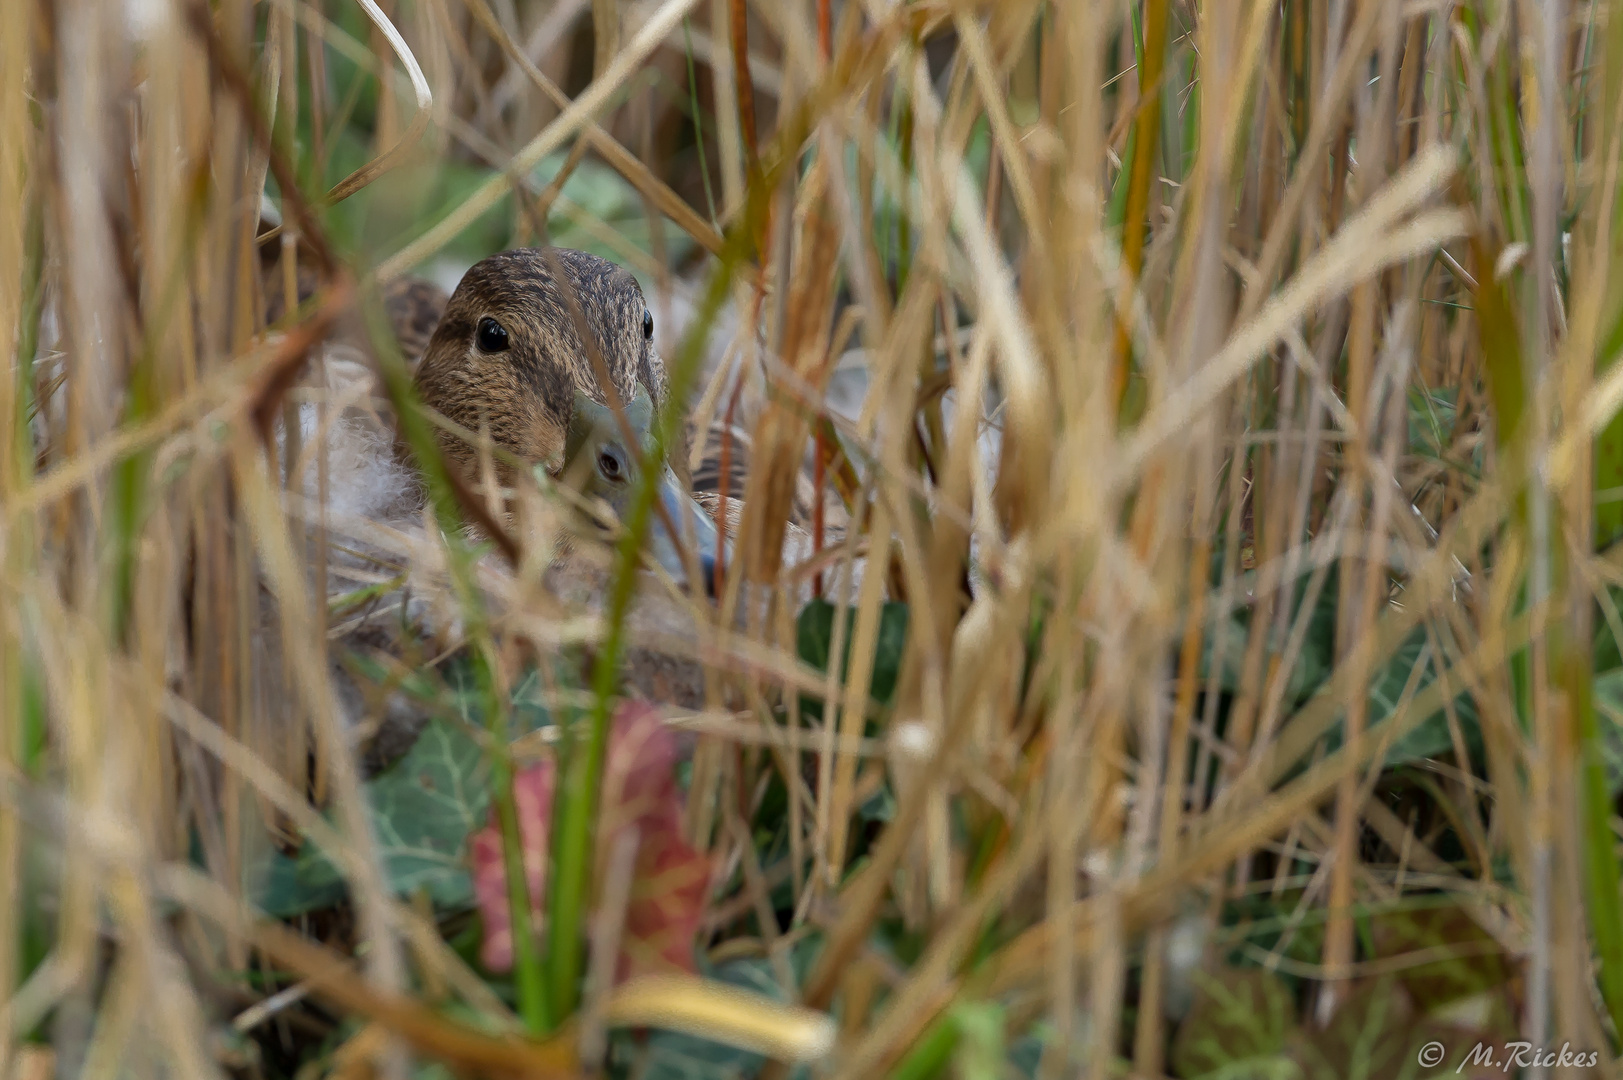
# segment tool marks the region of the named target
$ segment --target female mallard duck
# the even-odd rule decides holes
[[[442,457],[481,495],[489,478],[505,489],[519,488],[512,463],[536,466],[624,514],[642,462],[652,460],[652,418],[667,396],[664,364],[654,344],[652,317],[636,279],[617,265],[580,251],[522,248],[495,254],[468,270],[450,296],[426,281],[403,279],[385,288],[385,309],[421,400],[449,423],[435,428]],[[400,664],[412,643],[398,636],[403,623],[430,630],[453,626],[457,612],[432,605],[444,588],[408,588],[389,601],[379,599],[395,584],[432,574],[438,549],[422,530],[422,489],[412,456],[394,441],[393,426],[369,404],[375,393],[359,324],[342,326],[324,352],[316,382],[325,384],[329,407],[325,430],[313,405],[299,414],[304,463],[295,463],[309,508],[319,501],[311,448],[325,447],[329,472],[320,494],[329,534],[340,541],[327,565],[331,604],[342,612],[340,653],[357,650],[393,664],[399,677],[415,664]],[[704,670],[693,658],[696,619],[690,605],[663,600],[655,590],[642,592],[630,616],[631,643],[622,672],[630,691],[655,701],[694,708],[704,702]],[[690,495],[671,468],[660,464],[661,514],[652,520],[647,555],[693,594],[709,589],[718,554],[727,554],[703,495]],[[385,760],[407,744],[422,716],[395,692],[366,690],[334,655],[334,678],[350,712],[373,717],[375,759]],[[570,625],[570,615],[601,610],[607,574],[566,547],[544,572],[550,594],[559,604],[553,630]],[[729,534],[735,530],[748,446],[735,429],[728,455],[722,455],[720,427],[710,427],[695,473],[721,488],[721,460],[728,460]],[[790,524],[785,565],[811,554],[810,535]],[[500,591],[513,589],[514,579],[487,563],[484,582]],[[689,567],[704,581],[695,589]],[[851,596],[860,569],[852,566]]]
[[[517,462],[541,467],[555,479],[570,478],[581,494],[602,499],[619,515],[626,510],[639,463],[651,456],[654,414],[666,398],[666,372],[653,340],[653,321],[634,276],[609,261],[577,250],[516,249],[491,256],[469,270],[451,295],[425,279],[405,278],[388,284],[382,298],[388,324],[412,372],[419,400],[449,423],[435,428],[441,454],[472,488],[482,487],[481,445],[488,446],[496,481],[511,491]],[[354,519],[396,525],[419,515],[423,495],[411,453],[393,440],[385,413],[365,406],[376,390],[365,357],[366,335],[357,317],[342,319],[324,351],[316,382],[344,406],[343,415],[319,433],[315,406],[302,411],[301,446],[323,443],[332,466],[324,504]],[[710,509],[685,493],[673,469],[664,466],[658,482],[661,506],[650,535],[652,556],[683,585],[690,570],[679,555],[686,546],[695,547],[697,569],[712,580],[718,540]],[[305,496],[317,497],[314,470],[308,460],[300,468]],[[314,294],[316,276],[301,269],[298,280],[301,299]],[[271,322],[280,317],[282,305],[274,289],[266,310]],[[737,447],[731,453],[735,495],[743,456]],[[719,479],[712,463],[700,463],[703,474]],[[271,280],[281,275],[273,262],[267,262]]]
[[[634,276],[612,263],[581,251],[517,249],[491,256],[470,269],[450,297],[414,371],[414,384],[423,403],[466,432],[487,432],[493,445],[519,461],[544,467],[552,476],[580,475],[586,494],[600,497],[622,516],[628,507],[639,463],[653,460],[653,417],[668,393],[664,365],[654,345],[654,321]],[[664,513],[656,517],[651,533],[651,555],[679,582],[686,581],[690,569],[680,553],[691,545],[705,584],[713,582],[719,539],[711,517],[683,488],[671,467],[662,464],[658,490]],[[455,432],[439,428],[439,446],[446,460],[469,477],[478,476],[477,449]],[[506,465],[495,471],[505,487],[514,479]]]
[[[664,364],[654,344],[653,321],[635,277],[613,263],[579,251],[520,249],[495,254],[469,269],[451,295],[422,280],[402,280],[385,289],[384,305],[423,403],[450,423],[436,428],[440,452],[477,493],[492,473],[500,488],[515,488],[514,461],[543,470],[624,514],[642,462],[651,460],[653,416],[668,395]],[[341,329],[324,353],[320,380],[340,407],[322,431],[313,405],[301,414],[302,446],[325,445],[329,466],[323,501],[331,534],[343,542],[329,562],[328,587],[335,596],[369,594],[371,607],[343,623],[343,644],[374,655],[402,656],[395,604],[376,601],[376,587],[431,566],[436,547],[422,542],[422,490],[411,455],[397,446],[389,423],[368,405],[374,391],[369,366],[353,348],[365,340],[354,325]],[[630,616],[633,641],[623,672],[630,691],[658,702],[698,708],[704,700],[704,671],[691,657],[695,615],[687,605],[662,600],[645,592]],[[651,523],[647,555],[680,584],[691,585],[690,565],[709,588],[718,553],[726,553],[708,507],[687,491],[669,466],[660,465],[659,494],[664,512]],[[376,756],[386,760],[413,733],[420,711],[385,693],[381,701],[335,665],[336,680],[350,710],[373,716],[380,735]],[[561,613],[602,608],[604,570],[566,552],[545,574]],[[407,622],[444,628],[455,612],[431,610],[432,589],[414,589],[400,599]],[[730,495],[739,495],[745,449],[735,437],[729,456]],[[713,436],[697,470],[719,486],[719,437]],[[298,465],[310,506],[317,495],[315,469]],[[809,553],[809,537],[791,526],[790,544]],[[498,586],[508,577],[486,566]],[[477,449],[485,438],[498,454]],[[728,516],[736,529],[736,498]]]
[[[389,324],[406,361],[418,364],[417,388],[424,401],[470,432],[478,431],[477,421],[505,420],[505,431],[489,430],[498,447],[535,463],[556,454],[557,423],[531,426],[536,416],[567,417],[585,432],[587,417],[603,420],[604,396],[596,386],[596,370],[577,330],[589,326],[597,353],[619,362],[613,370],[618,392],[628,377],[649,394],[650,407],[664,397],[664,368],[654,343],[653,319],[634,277],[612,263],[578,251],[520,249],[496,254],[470,270],[456,290],[457,305],[436,283],[412,276],[388,283],[382,297]],[[717,521],[725,508],[725,535],[736,533],[751,446],[747,425],[732,424],[719,410],[701,433],[689,424],[682,433],[692,456],[672,451],[671,460],[686,466],[700,508]],[[818,496],[808,471],[797,478],[785,553],[811,553],[813,506]],[[503,317],[471,315],[481,305],[491,310],[505,307],[520,324],[521,337],[508,339],[507,348],[485,353],[477,341],[478,319],[489,317],[504,331]],[[261,247],[268,292],[267,322],[276,323],[283,314],[278,244]],[[844,507],[825,490],[825,538],[843,536]],[[366,334],[357,317],[343,321],[335,339],[365,351]],[[689,507],[668,482],[664,484],[665,517],[674,522],[686,516]],[[455,459],[471,465],[474,452],[466,438],[442,438],[442,446]],[[299,298],[308,300],[318,285],[314,268],[300,263],[296,275]],[[561,387],[578,387],[579,409],[564,408]],[[670,564],[671,553],[661,531],[654,536],[662,563]],[[506,372],[494,358],[515,348],[516,367]],[[434,335],[443,320],[460,331],[434,343]],[[564,291],[552,279],[554,261],[568,282]],[[280,219],[268,208],[261,227],[274,227]],[[624,486],[602,484],[606,496]],[[548,378],[546,387],[525,379]],[[579,306],[572,313],[567,296]]]

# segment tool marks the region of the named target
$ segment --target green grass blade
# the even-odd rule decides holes
[[[527,1029],[535,1034],[550,1030],[553,1014],[545,992],[545,981],[531,921],[531,904],[525,875],[508,743],[506,695],[490,659],[495,653],[482,603],[472,578],[473,552],[462,530],[460,513],[449,473],[432,428],[417,399],[410,374],[386,322],[381,303],[374,294],[363,305],[371,338],[378,352],[383,381],[405,437],[420,467],[436,521],[445,539],[448,565],[475,660],[473,667],[491,741],[492,797],[501,834],[512,924],[515,984],[520,1015]]]
[[[1583,831],[1582,848],[1585,869],[1586,907],[1598,961],[1596,968],[1602,997],[1618,1031],[1623,1031],[1623,891],[1623,878],[1616,853],[1616,840],[1611,825],[1613,806],[1603,762],[1602,744],[1593,696],[1593,669],[1586,649],[1568,647],[1566,660],[1569,703],[1575,712],[1580,758],[1580,811]]]
[[[583,745],[566,745],[554,805],[546,965],[549,996],[560,1018],[571,1014],[579,1000],[587,901],[591,890],[592,846],[614,694],[618,682],[626,618],[635,589],[643,536],[651,521],[660,470],[653,466],[642,471],[623,526],[607,613],[608,629],[593,668],[593,704]],[[769,179],[753,186],[744,226],[730,232],[728,245],[670,374],[668,395],[655,422],[653,461],[663,461],[679,422],[678,409],[700,365],[708,334],[729,294],[734,277],[767,209],[763,192],[770,191]]]
[[[890,1074],[891,1080],[929,1080],[943,1073],[957,1050],[961,1037],[961,1031],[956,1019],[949,1015],[941,1018],[915,1043],[911,1051]]]

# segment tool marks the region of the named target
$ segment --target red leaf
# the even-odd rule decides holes
[[[471,837],[470,850],[475,897],[483,917],[484,933],[480,959],[488,970],[509,971],[513,962],[511,917],[500,827],[493,806],[488,826]],[[543,924],[550,832],[550,813],[555,785],[555,763],[550,758],[517,774],[514,780],[514,792],[533,927],[538,931]]]
[[[618,981],[640,973],[673,969],[694,971],[693,941],[703,915],[710,874],[709,858],[689,846],[681,833],[682,801],[673,773],[678,756],[677,742],[649,704],[630,701],[619,708],[611,726],[600,804],[597,838],[599,883],[606,869],[606,856],[625,829],[636,828],[640,839],[631,892],[621,936],[621,953],[616,966]],[[492,972],[509,970],[513,961],[510,912],[500,833],[493,809],[490,824],[471,839],[474,891],[485,925],[480,959]],[[542,928],[556,765],[549,759],[516,775],[515,793],[534,928]]]

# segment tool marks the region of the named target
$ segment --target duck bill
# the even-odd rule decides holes
[[[696,593],[700,589],[713,596],[717,557],[730,557],[730,545],[723,545],[709,513],[683,488],[672,470],[666,468],[658,493],[666,513],[652,524],[652,556],[678,582]],[[692,550],[702,581],[697,589],[691,580],[690,565],[682,554]],[[668,532],[667,522],[675,527],[679,535],[673,539]]]

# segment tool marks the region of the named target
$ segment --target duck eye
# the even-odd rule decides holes
[[[604,479],[613,482],[620,482],[623,478],[623,467],[618,455],[613,450],[605,448],[600,453],[598,459],[599,470]]]
[[[510,344],[508,332],[499,322],[492,318],[487,317],[480,320],[477,329],[477,343],[480,350],[488,353],[503,351],[509,348]]]
[[[645,340],[651,340],[653,335],[654,325],[651,312],[645,310],[643,321],[643,333]]]

